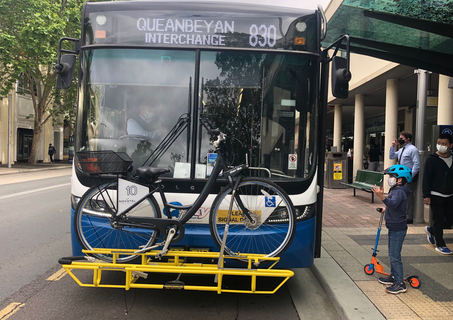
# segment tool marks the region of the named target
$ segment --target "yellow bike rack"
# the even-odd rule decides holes
[[[113,258],[113,264],[94,259],[80,261],[73,257],[59,259],[62,266],[67,272],[80,286],[89,287],[122,288],[128,290],[132,288],[167,289],[174,289],[204,291],[216,291],[219,295],[223,292],[236,293],[274,294],[294,273],[289,270],[271,269],[279,262],[279,257],[267,257],[255,254],[241,254],[241,256],[223,256],[218,267],[219,252],[203,252],[191,251],[169,250],[165,256],[166,262],[156,261],[152,258],[161,251],[153,251],[137,254],[141,256],[141,264],[131,264],[115,263],[119,256],[133,254],[134,250],[101,249],[91,250],[82,250],[86,254],[110,254]],[[215,277],[212,285],[188,285],[179,280],[180,275],[211,275]],[[223,287],[225,276],[250,277],[250,286],[248,290],[242,288],[238,289]],[[125,272],[125,284],[107,284],[101,282],[103,271],[114,272]],[[151,279],[145,280],[148,275],[153,273],[166,274],[173,274],[178,275],[176,280],[163,283],[149,283]],[[275,284],[275,288],[270,290],[258,290],[257,279],[271,277],[280,282]],[[82,283],[74,273],[74,270],[93,270],[92,283]],[[248,261],[246,268],[224,268],[224,259],[239,259]],[[265,269],[253,268],[265,262],[272,265]],[[271,281],[266,281],[267,286]],[[188,260],[196,261],[188,263]]]

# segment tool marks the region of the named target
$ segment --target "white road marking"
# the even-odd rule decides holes
[[[0,200],[1,200],[18,196],[28,194],[42,191],[51,189],[58,188],[65,186],[69,186],[71,184],[69,183],[64,183],[66,184],[62,184],[48,187],[37,189],[21,192],[3,196],[0,196]]]

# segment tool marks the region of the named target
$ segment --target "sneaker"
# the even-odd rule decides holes
[[[427,233],[427,238],[428,242],[432,245],[435,245],[435,240],[432,234],[429,230],[429,226],[426,226],[425,229],[426,235]]]
[[[436,249],[435,250],[443,254],[448,255],[452,254],[452,251],[447,247],[436,247]]]
[[[402,283],[393,283],[393,285],[389,287],[386,288],[386,292],[394,294],[402,293],[407,292],[407,289],[405,284],[403,283],[405,282],[400,282]]]
[[[378,281],[383,284],[388,285],[393,285],[394,283],[394,278],[393,276],[389,276],[387,277],[379,277]]]

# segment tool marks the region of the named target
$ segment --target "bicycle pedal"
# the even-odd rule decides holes
[[[157,259],[161,260],[163,256],[165,256],[168,251],[169,250],[162,250],[162,251],[156,254],[155,257]]]

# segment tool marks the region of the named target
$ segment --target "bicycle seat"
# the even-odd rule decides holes
[[[166,168],[150,167],[138,167],[136,173],[137,171],[138,176],[142,178],[152,178],[157,177],[162,174],[164,174],[170,172],[170,169]]]

